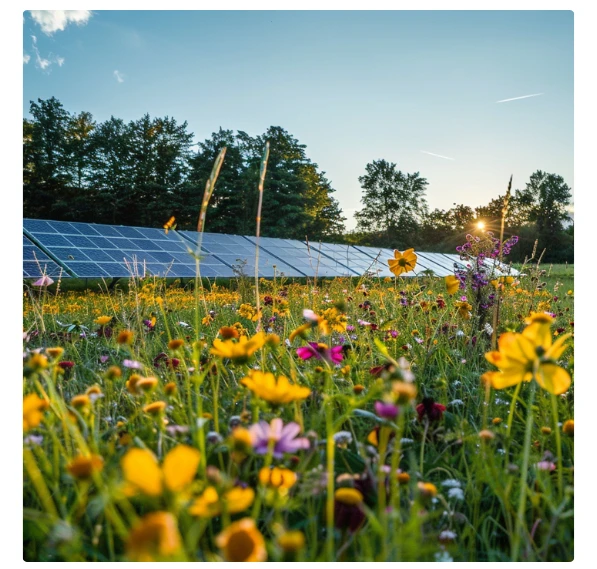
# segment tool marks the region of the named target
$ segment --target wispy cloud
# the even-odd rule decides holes
[[[123,74],[117,70],[116,69],[113,73],[113,74],[119,84],[124,82],[124,74]]]
[[[92,13],[90,10],[31,10],[30,13],[32,18],[40,27],[45,34],[50,35],[57,31],[63,31],[69,24],[73,23],[80,26],[86,24],[91,17]]]
[[[55,56],[50,53],[47,58],[41,56],[40,52],[37,46],[37,37],[34,35],[32,35],[32,48],[35,54],[35,63],[36,67],[40,69],[49,73],[51,68],[52,64],[57,63],[60,68],[65,62],[65,58],[60,56]],[[27,63],[30,59],[30,55],[24,55],[23,58],[24,63]]]
[[[27,64],[30,61],[31,57],[29,54],[23,54],[23,64]]]
[[[496,103],[501,103],[508,102],[516,100],[524,99],[539,96],[545,94],[543,93],[539,93],[535,94],[532,94],[516,97],[506,99],[502,100],[496,101]]]
[[[454,161],[455,159],[453,158],[441,155],[426,151],[422,150],[420,152],[433,156],[445,159]]]

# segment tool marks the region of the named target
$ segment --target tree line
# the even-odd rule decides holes
[[[367,164],[361,182],[363,208],[355,214],[357,229],[347,233],[335,190],[321,169],[306,156],[306,147],[280,126],[271,126],[262,135],[252,136],[242,131],[220,130],[196,146],[186,121],[180,124],[172,117],[152,118],[147,114],[128,123],[116,117],[97,123],[89,112],[69,113],[56,98],[29,103],[31,119],[23,119],[23,217],[85,222],[160,227],[173,215],[178,229],[195,229],[205,185],[221,147],[228,149],[207,214],[205,231],[249,235],[255,232],[260,161],[267,140],[271,143],[263,196],[261,235],[274,237],[331,241],[403,249],[411,247],[433,251],[453,252],[468,232],[473,232],[479,220],[486,222],[486,228],[498,232],[506,193],[477,208],[456,204],[450,210],[429,209],[426,199],[428,181],[418,173],[402,173],[395,164],[382,159]],[[506,217],[506,235],[519,234],[519,246],[512,251],[514,261],[530,255],[537,238],[539,250],[546,249],[544,261],[573,262],[573,226],[566,227],[567,207],[571,202],[571,190],[559,175],[536,171],[522,190],[515,190],[510,197]]]

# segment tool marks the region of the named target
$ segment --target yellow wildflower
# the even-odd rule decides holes
[[[197,498],[189,508],[189,513],[194,516],[203,517],[213,517],[220,514],[224,508],[230,514],[238,513],[247,509],[254,502],[255,493],[252,488],[245,488],[235,487],[223,493],[220,497],[213,486],[209,486],[205,490],[202,495]]]
[[[264,373],[258,370],[249,370],[249,376],[242,379],[240,383],[252,391],[258,397],[274,405],[279,405],[291,402],[308,397],[312,391],[309,388],[291,384],[286,376],[280,376],[276,379],[272,373]]]
[[[126,557],[132,561],[146,562],[163,560],[178,555],[182,548],[182,542],[175,517],[169,512],[152,512],[144,516],[132,529],[126,542]]]
[[[417,256],[414,252],[414,248],[410,248],[402,253],[397,250],[394,251],[394,259],[389,259],[388,262],[389,268],[392,273],[397,276],[410,271],[414,270],[417,260]]]
[[[261,562],[267,560],[267,553],[263,536],[257,528],[253,519],[249,518],[245,518],[231,524],[221,533],[216,538],[216,544],[222,552],[224,559],[231,562]]]
[[[237,343],[231,340],[224,341],[216,338],[213,342],[213,346],[210,353],[219,357],[231,359],[233,363],[241,364],[247,362],[251,356],[265,344],[266,336],[264,332],[259,332],[250,339],[243,335],[239,339]]]
[[[445,277],[445,282],[448,294],[451,295],[455,294],[459,290],[460,286],[460,282],[458,278],[453,275],[449,275]]]
[[[29,394],[23,398],[23,429],[25,432],[38,426],[42,422],[43,416],[43,411],[49,407],[49,402],[45,399],[40,398],[37,394]]]
[[[482,377],[483,382],[488,381],[495,389],[500,389],[518,384],[524,381],[530,381],[534,378],[542,388],[553,394],[559,395],[567,391],[571,383],[571,379],[567,371],[557,365],[556,361],[560,358],[567,347],[564,343],[571,335],[570,333],[562,335],[553,343],[550,328],[552,318],[546,314],[532,314],[527,320],[528,326],[520,333],[507,332],[501,335],[498,341],[499,351],[493,351],[485,354],[486,359],[500,370],[498,371],[488,371]]]
[[[178,445],[169,452],[164,459],[162,467],[159,466],[156,458],[149,450],[137,448],[130,449],[121,460],[121,465],[124,477],[127,483],[126,491],[130,494],[140,491],[149,496],[160,496],[163,492],[164,486],[172,492],[181,492],[193,481],[200,461],[200,451],[186,445]]]

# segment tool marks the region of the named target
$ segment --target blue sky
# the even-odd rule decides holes
[[[403,172],[418,172],[429,181],[427,197],[430,208],[449,209],[453,203],[481,206],[504,191],[511,173],[515,188],[522,188],[533,171],[539,169],[560,174],[573,188],[573,11],[311,11],[295,12],[249,11],[96,11],[60,15],[24,12],[23,27],[23,116],[29,116],[29,101],[56,96],[70,112],[88,111],[100,122],[113,115],[130,121],[144,115],[173,117],[179,122],[187,121],[197,143],[221,127],[261,135],[270,125],[280,125],[306,145],[308,156],[326,172],[351,228],[353,212],[361,208],[361,190],[358,180],[368,162],[382,158],[395,163]],[[499,101],[533,94],[538,96],[504,102]]]

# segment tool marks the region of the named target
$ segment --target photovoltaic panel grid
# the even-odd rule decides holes
[[[86,278],[145,276],[149,275],[175,277],[194,277],[196,273],[196,263],[186,242],[172,233],[167,234],[161,229],[122,226],[24,219],[24,232],[33,241],[64,265],[75,277]],[[233,276],[232,268],[206,252],[201,259],[201,274],[206,277]]]
[[[39,278],[43,276],[69,278],[68,273],[62,268],[36,245],[23,234],[23,278]]]
[[[201,244],[202,249],[209,252],[248,276],[255,276],[255,261],[256,247],[254,238],[236,235],[209,233],[203,233]],[[293,259],[285,262],[285,257],[264,246],[264,238],[260,238],[259,245],[259,276],[265,278],[283,274],[288,277],[303,277],[308,275],[296,267]],[[178,232],[196,246],[200,233],[193,231],[180,231]],[[203,265],[201,265],[201,273],[203,274]]]
[[[324,252],[319,250],[319,245],[312,244],[308,245],[304,242],[296,240],[285,239],[266,237],[262,237],[259,242],[261,247],[279,258],[284,259],[297,270],[308,276],[330,277],[349,276],[355,276],[359,274],[345,265],[328,256]],[[250,241],[255,242],[256,237],[247,237]]]

